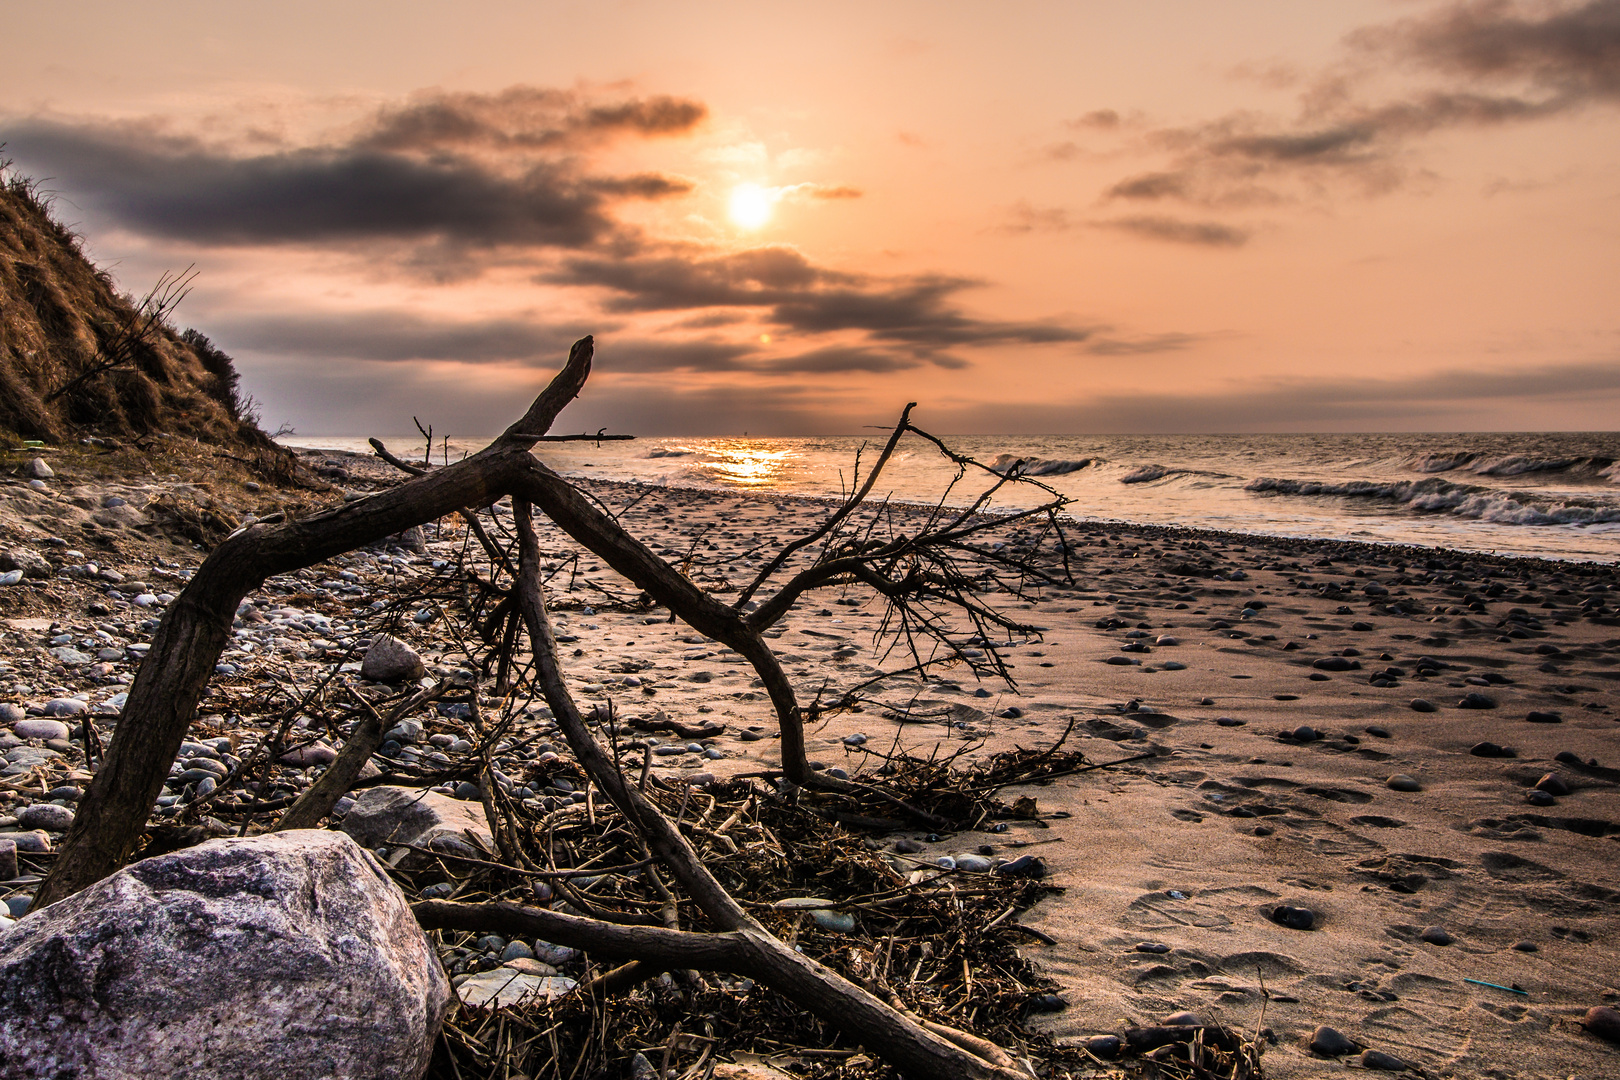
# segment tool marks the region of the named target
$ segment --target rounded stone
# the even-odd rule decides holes
[[[1570,789],[1563,779],[1555,772],[1548,772],[1541,777],[1533,787],[1557,798],[1570,794]]]
[[[17,721],[13,728],[13,732],[18,738],[47,740],[56,739],[67,739],[71,731],[66,724],[54,719],[30,718]]]
[[[25,829],[40,829],[50,832],[63,832],[71,826],[74,819],[74,812],[69,808],[52,803],[41,803],[24,807],[16,812],[19,824]]]
[[[1309,1043],[1309,1048],[1312,1052],[1329,1057],[1337,1057],[1353,1053],[1358,1049],[1358,1044],[1332,1027],[1322,1025],[1315,1029]]]
[[[1583,1020],[1583,1025],[1591,1033],[1612,1042],[1620,1043],[1620,1011],[1606,1006],[1594,1006],[1587,1011]]]
[[[1425,928],[1419,936],[1422,941],[1439,946],[1446,946],[1455,942],[1453,936],[1442,927],[1437,925],[1433,925]]]
[[[1402,1059],[1380,1051],[1369,1049],[1360,1054],[1359,1062],[1363,1068],[1381,1071],[1405,1071],[1408,1066]]]
[[[1397,773],[1390,776],[1386,781],[1386,786],[1392,790],[1402,792],[1419,792],[1423,790],[1422,785],[1414,778],[1406,774]]]
[[[1280,925],[1297,930],[1311,930],[1316,922],[1316,914],[1308,908],[1280,905],[1272,910],[1271,915],[1272,920]]]
[[[1087,1039],[1084,1045],[1087,1052],[1099,1058],[1106,1060],[1112,1060],[1120,1054],[1122,1047],[1122,1040],[1116,1035],[1096,1035]]]
[[[1433,703],[1423,698],[1415,698],[1411,700],[1409,707],[1414,711],[1422,713],[1432,713],[1437,711],[1437,706]]]

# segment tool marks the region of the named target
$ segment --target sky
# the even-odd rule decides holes
[[[174,317],[234,356],[266,426],[311,435],[399,434],[417,417],[444,433],[493,434],[516,418],[581,335],[596,336],[592,380],[555,429],[663,435],[834,435],[890,422],[913,400],[919,425],[939,433],[1614,430],[1620,420],[1620,0],[1217,0],[1009,2],[514,2],[0,2],[0,157],[42,184],[92,256],[138,297],[164,273],[195,266],[196,284]]]

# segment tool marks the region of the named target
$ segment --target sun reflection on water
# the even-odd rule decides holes
[[[699,451],[708,459],[695,463],[715,480],[746,488],[771,488],[780,483],[795,452],[793,447],[761,440],[722,439],[708,442]]]

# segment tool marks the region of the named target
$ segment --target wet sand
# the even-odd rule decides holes
[[[1154,752],[1154,758],[1010,793],[1036,796],[1047,825],[928,841],[922,832],[889,838],[920,842],[927,855],[1040,853],[1066,894],[1044,901],[1022,920],[1056,940],[1029,951],[1062,985],[1067,1009],[1037,1022],[1055,1035],[1078,1039],[1190,1010],[1205,1021],[1274,1031],[1268,1076],[1315,1076],[1334,1066],[1306,1046],[1319,1024],[1436,1075],[1599,1078],[1620,1068],[1616,1049],[1577,1026],[1588,1006],[1615,1003],[1620,900],[1620,580],[1613,567],[1112,525],[1080,526],[1069,535],[1076,584],[990,598],[1042,631],[1009,649],[1017,691],[961,676],[887,692],[885,700],[952,712],[952,722],[898,723],[878,708],[835,716],[811,736],[812,761],[854,771],[867,755],[844,740],[923,751],[982,740],[984,752],[1048,744],[1068,729],[1095,762]],[[655,712],[767,735],[753,744],[722,736],[725,760],[673,763],[667,768],[731,773],[775,765],[768,706],[740,658],[658,619],[568,612],[583,697],[612,697],[625,716]],[[674,551],[695,548],[739,580],[735,558],[765,539],[808,530],[826,511],[822,503],[673,491],[658,491],[626,515],[626,526]],[[859,592],[810,597],[787,616],[776,645],[805,700],[873,674],[872,636],[881,608]],[[1280,924],[1278,907],[1309,910],[1310,930]],[[645,662],[632,687],[603,668]],[[1548,773],[1553,794],[1526,795]]]

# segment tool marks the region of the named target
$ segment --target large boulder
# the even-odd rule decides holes
[[[466,858],[487,859],[498,851],[481,804],[454,799],[438,793],[392,786],[381,786],[367,789],[345,815],[341,829],[367,848],[387,847],[396,848],[389,861],[395,865],[415,866],[429,858],[411,849],[420,848]]]
[[[0,936],[0,1073],[9,1078],[104,1077],[271,1078],[278,1080],[329,1078],[416,1080],[424,1074],[451,996],[445,973],[401,892],[371,855],[341,833],[307,830],[211,841],[190,849],[141,861],[62,901],[28,915]]]

